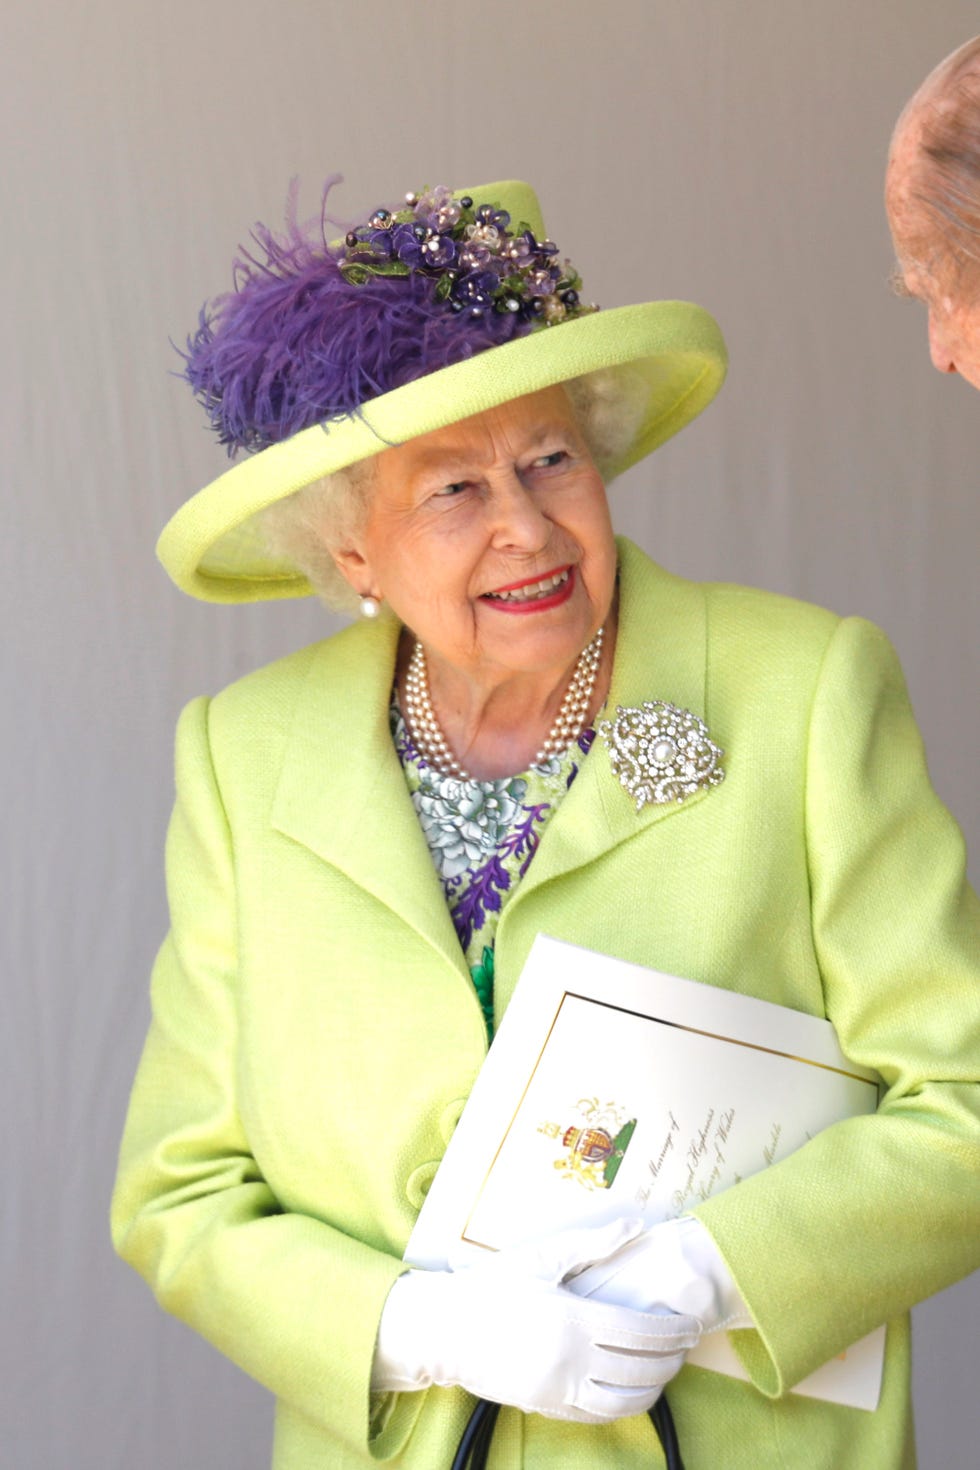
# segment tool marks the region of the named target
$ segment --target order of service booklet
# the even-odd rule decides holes
[[[844,1058],[831,1023],[766,1001],[657,972],[539,934],[405,1250],[407,1262],[434,1270],[576,1225],[600,1224],[623,1215],[641,1215],[650,1225],[682,1214],[713,1194],[782,1159],[828,1125],[878,1107],[878,1077]],[[886,1330],[882,1326],[795,1387],[795,1392],[869,1410],[877,1406]],[[713,1333],[688,1355],[688,1362],[745,1379],[747,1375],[726,1333]]]

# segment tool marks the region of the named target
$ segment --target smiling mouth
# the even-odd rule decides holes
[[[486,600],[503,603],[531,603],[550,598],[567,584],[571,575],[571,567],[565,567],[560,571],[553,573],[538,581],[530,582],[514,588],[482,594]]]

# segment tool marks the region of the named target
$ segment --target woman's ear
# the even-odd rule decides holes
[[[365,555],[355,545],[343,548],[333,549],[331,553],[339,571],[358,596],[380,597],[380,589],[374,586],[372,569]]]
[[[378,457],[372,457],[351,467],[340,476],[342,494],[332,534],[324,538],[337,569],[358,597],[380,598],[381,593],[376,584],[374,569],[368,550],[366,529],[369,493],[373,491],[378,472]]]

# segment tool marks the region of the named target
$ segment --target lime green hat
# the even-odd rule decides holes
[[[177,587],[207,602],[234,602],[309,595],[312,589],[296,568],[277,560],[265,545],[259,520],[265,508],[320,479],[389,448],[518,397],[603,369],[629,380],[631,399],[643,383],[647,400],[628,447],[608,470],[611,479],[670,438],[707,407],[723,383],[727,359],[721,331],[709,313],[688,302],[662,301],[601,311],[581,299],[579,276],[546,236],[537,199],[529,185],[512,180],[454,193],[444,187],[406,196],[404,208],[375,210],[368,221],[332,243],[296,223],[294,210],[281,237],[258,225],[252,235],[265,259],[242,252],[235,266],[235,290],[206,307],[185,355],[185,373],[229,452],[250,452],[185,504],[167,524],[157,545],[158,556]]]

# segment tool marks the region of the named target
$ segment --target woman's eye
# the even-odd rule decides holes
[[[443,498],[450,498],[459,494],[466,489],[468,482],[453,482],[439,488],[434,492],[436,497]]]
[[[567,452],[563,450],[559,450],[539,457],[532,462],[532,468],[537,469],[554,467],[561,463],[568,458]]]

